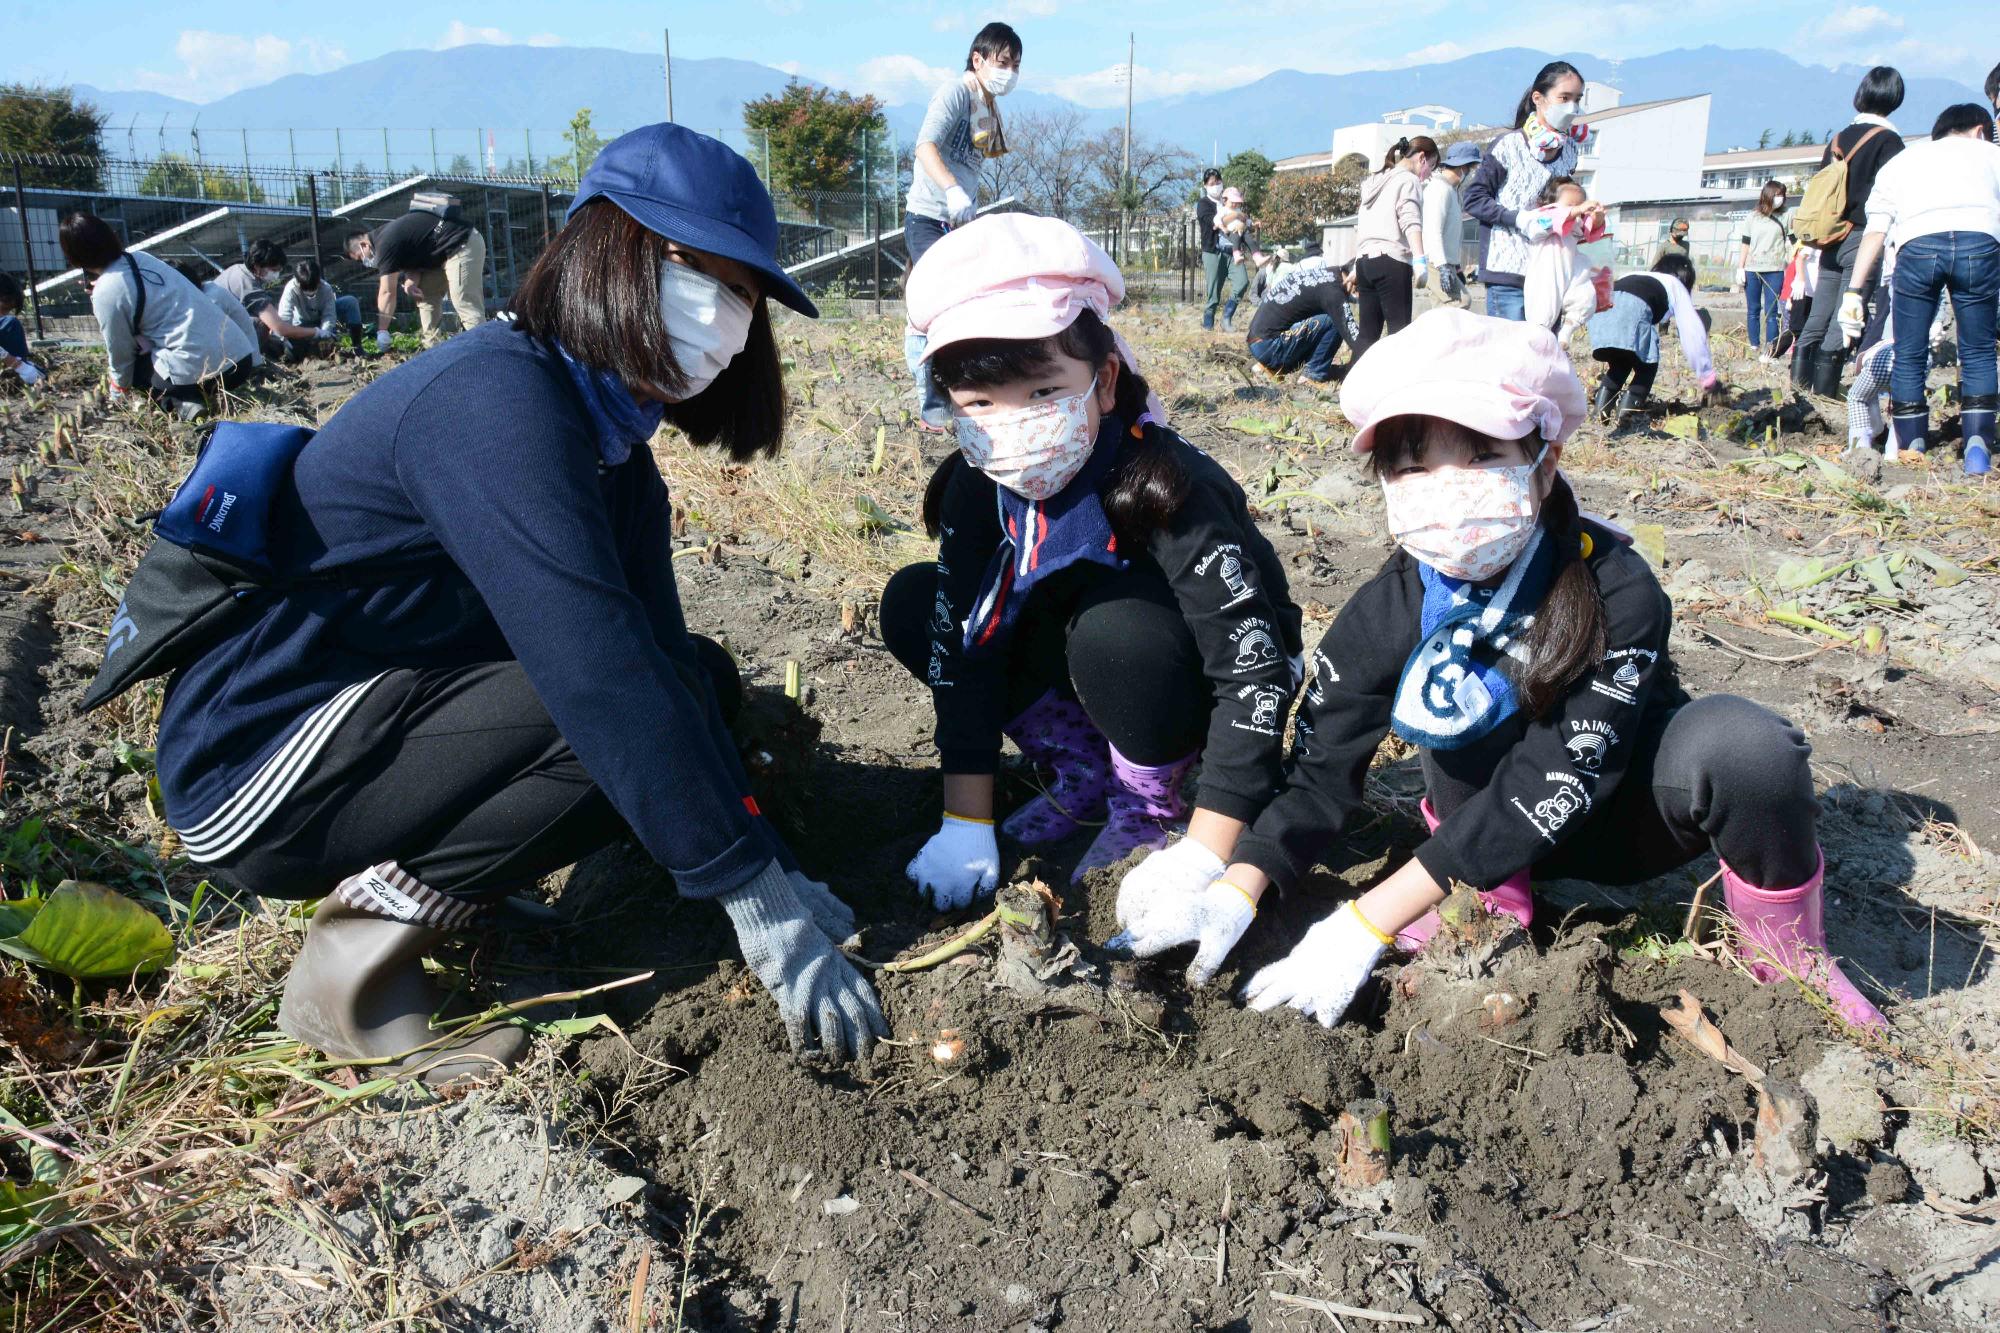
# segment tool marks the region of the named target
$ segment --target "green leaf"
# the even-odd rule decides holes
[[[864,533],[873,534],[908,531],[909,527],[895,518],[866,495],[857,495],[855,503],[861,529]]]
[[[1636,523],[1631,528],[1635,547],[1656,570],[1663,569],[1666,553],[1666,542],[1663,524],[1655,523]]]
[[[104,885],[66,880],[52,893],[24,930],[0,940],[0,951],[76,979],[119,977],[158,970],[173,958],[174,946],[167,928],[152,912]]]
[[[1931,568],[1934,572],[1933,587],[1940,589],[1949,588],[1965,581],[1971,576],[1962,566],[1925,548],[1913,546],[1908,553]]]
[[[57,1192],[55,1185],[40,1180],[20,1186],[11,1181],[0,1181],[0,1250],[10,1246],[33,1235],[44,1227],[55,1206],[48,1202],[49,1196]]]
[[[30,896],[19,899],[0,900],[0,938],[15,936],[26,930],[42,907],[43,899],[38,896]]]
[[[1886,556],[1876,555],[1860,562],[1857,569],[1877,592],[1887,597],[1896,598],[1900,593],[1889,567]]]
[[[1658,428],[1665,434],[1690,440],[1698,440],[1701,436],[1701,421],[1697,414],[1688,413],[1667,417],[1661,421]]]
[[[1838,484],[1850,486],[1856,484],[1853,476],[1827,459],[1814,455],[1810,459],[1828,478]]]
[[[1232,429],[1243,433],[1255,435],[1273,435],[1278,433],[1282,426],[1278,423],[1257,417],[1245,416],[1231,419],[1227,424]]]

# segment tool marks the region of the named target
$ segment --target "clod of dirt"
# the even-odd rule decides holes
[[[1819,1130],[1823,1141],[1834,1151],[1853,1153],[1884,1143],[1887,1133],[1886,1116],[1887,1106],[1879,1090],[1879,1081],[1892,1073],[1883,1062],[1856,1048],[1845,1046],[1830,1046],[1817,1064],[1799,1080],[1816,1101],[1819,1115]]]
[[[1951,1200],[1973,1202],[1984,1198],[1988,1190],[1988,1176],[1971,1146],[1961,1139],[1930,1139],[1906,1132],[1897,1140],[1897,1152],[1921,1187]]]

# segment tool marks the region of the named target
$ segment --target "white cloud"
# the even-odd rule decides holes
[[[1835,12],[1818,25],[1817,34],[1824,40],[1839,42],[1850,42],[1902,33],[1907,28],[1903,19],[1873,5],[1846,6]]]
[[[875,57],[863,62],[849,75],[816,75],[822,82],[857,93],[870,93],[890,103],[917,102],[927,101],[937,88],[962,71],[930,65],[914,55],[900,54]]]
[[[1454,61],[1470,55],[1472,51],[1456,42],[1442,41],[1409,52],[1395,61],[1396,65],[1405,67]]]
[[[1260,64],[1216,65],[1206,63],[1186,70],[1166,70],[1142,65],[1134,67],[1134,100],[1140,102],[1185,94],[1202,93],[1238,87],[1274,73],[1278,66]],[[1036,78],[1032,63],[1027,61],[1023,84],[1036,91],[1053,94],[1089,108],[1110,108],[1124,105],[1126,67],[1123,63],[1080,75]]]
[[[517,39],[510,32],[496,27],[468,25],[462,20],[454,18],[435,47],[440,50],[475,44],[498,45],[522,45],[545,47],[563,45],[563,39],[555,34],[544,32]]]
[[[313,39],[289,40],[270,34],[246,35],[190,29],[179,32],[174,52],[181,65],[179,72],[141,71],[134,77],[138,87],[205,103],[247,87],[263,84],[288,74],[325,72],[349,63],[345,49]]]

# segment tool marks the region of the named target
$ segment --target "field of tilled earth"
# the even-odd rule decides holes
[[[1746,694],[1807,730],[1823,795],[1829,934],[1893,1019],[1886,1038],[1845,1034],[1795,985],[1756,986],[1688,913],[1712,857],[1636,890],[1541,882],[1532,932],[1445,940],[1414,962],[1388,964],[1339,1028],[1243,1010],[1234,990],[1320,915],[1400,862],[1421,835],[1414,755],[1386,744],[1369,781],[1377,818],[1311,886],[1263,913],[1212,988],[1190,993],[1176,968],[1107,959],[1117,874],[1068,882],[1083,839],[1004,864],[1011,924],[925,967],[875,973],[895,1037],[861,1068],[799,1064],[717,910],[684,902],[635,846],[606,850],[546,885],[560,928],[472,938],[459,965],[542,1027],[532,1062],[505,1081],[441,1101],[318,1063],[271,1028],[297,913],[205,894],[147,803],[152,691],[83,719],[74,710],[143,533],[130,519],[166,500],[196,431],[103,402],[88,352],[60,355],[48,392],[0,396],[0,461],[18,480],[0,515],[0,725],[6,732],[0,871],[10,895],[67,876],[113,882],[171,919],[181,948],[172,967],[135,983],[81,987],[9,962],[0,1020],[15,1059],[0,1096],[12,1180],[56,1179],[60,1192],[0,1257],[17,1328],[623,1329],[1979,1329],[2000,1321],[2000,1030],[1991,947],[2000,923],[1992,844],[2000,844],[2000,489],[1964,483],[1946,451],[1901,466],[1844,454],[1840,405],[1807,401],[1722,334],[1723,400],[1700,403],[1672,344],[1650,419],[1615,433],[1588,426],[1563,459],[1588,508],[1629,529],[1677,600],[1674,652],[1691,691]],[[800,860],[859,909],[858,956],[878,962],[936,952],[980,918],[923,908],[900,873],[939,809],[927,692],[885,653],[873,610],[887,573],[927,555],[915,518],[924,480],[948,443],[913,426],[894,318],[785,323],[793,429],[781,457],[738,468],[665,436],[656,444],[677,500],[676,565],[692,623],[733,651],[753,688],[739,739]],[[1179,429],[1243,480],[1316,636],[1387,552],[1376,490],[1350,452],[1334,394],[1254,369],[1238,340],[1201,334],[1188,309],[1154,301],[1117,316]],[[235,410],[318,422],[386,364],[340,360],[270,375]],[[1006,794],[1029,793],[1035,775],[1012,766]]]

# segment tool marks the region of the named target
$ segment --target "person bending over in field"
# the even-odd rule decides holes
[[[1591,315],[1586,324],[1593,357],[1605,365],[1593,405],[1598,416],[1609,419],[1615,408],[1621,425],[1643,413],[1657,375],[1661,352],[1660,331],[1671,318],[1679,336],[1681,349],[1705,394],[1720,391],[1721,384],[1710,353],[1707,313],[1698,309],[1691,296],[1696,275],[1692,262],[1682,254],[1669,252],[1656,261],[1650,272],[1630,274],[1613,282],[1610,309]]]
[[[1315,651],[1283,788],[1209,882],[1123,888],[1117,913],[1143,955],[1194,942],[1209,958],[1231,948],[1249,919],[1238,903],[1299,884],[1342,835],[1367,821],[1362,779],[1387,732],[1418,748],[1428,791],[1422,808],[1431,836],[1400,869],[1311,928],[1287,957],[1258,971],[1244,992],[1253,1009],[1290,1005],[1329,1026],[1341,1017],[1388,948],[1417,949],[1438,928],[1437,905],[1458,882],[1477,888],[1492,910],[1531,920],[1531,875],[1622,884],[1653,878],[1713,850],[1721,858],[1725,901],[1761,978],[1781,967],[1821,989],[1848,1023],[1875,1026],[1883,1020],[1827,953],[1809,745],[1795,726],[1753,702],[1728,695],[1689,699],[1667,650],[1673,610],[1647,563],[1617,530],[1583,516],[1558,466],[1564,442],[1585,417],[1585,392],[1552,334],[1529,325],[1446,308],[1430,312],[1368,353],[1344,381],[1341,402],[1382,485],[1389,530],[1400,548],[1340,612]]]
[[[786,405],[767,301],[818,314],[778,261],[774,207],[750,163],[719,142],[675,125],[653,125],[613,140],[584,176],[564,226],[525,277],[510,314],[382,375],[342,406],[300,450],[269,503],[275,586],[252,595],[229,630],[172,675],[159,724],[158,770],[168,821],[205,874],[262,897],[320,900],[277,1012],[282,1030],[338,1059],[405,1057],[385,1069],[439,1082],[520,1058],[526,1034],[511,1025],[464,1033],[417,1055],[445,998],[422,964],[432,946],[481,919],[499,899],[621,837],[634,837],[671,874],[682,897],[717,900],[729,915],[750,968],[774,996],[794,1044],[836,1058],[865,1051],[886,1030],[873,992],[835,945],[853,931],[853,912],[803,872],[752,797],[727,725],[742,687],[727,653],[687,629],[671,563],[670,504],[650,442],[662,421],[743,461],[780,447]]]
[[[1217,463],[1175,434],[1106,315],[1125,292],[1120,273],[1103,251],[1064,221],[1013,215],[982,219],[939,241],[911,281],[909,317],[927,336],[934,375],[953,403],[959,448],[938,467],[925,496],[925,524],[941,538],[938,559],[898,571],[882,594],[881,625],[890,652],[932,690],[945,798],[942,825],[907,866],[910,879],[939,909],[957,909],[994,890],[999,870],[994,779],[1004,736],[1050,779],[1047,792],[1012,812],[998,828],[1022,846],[1046,845],[1101,824],[1072,877],[1154,848],[1126,880],[1169,887],[1219,874],[1240,833],[1275,792],[1286,714],[1296,686],[1302,622],[1276,554],[1249,517],[1244,492]],[[1199,758],[1202,767],[1191,819],[1181,788]],[[1166,845],[1183,818],[1187,836]]]

